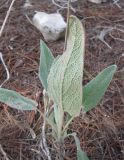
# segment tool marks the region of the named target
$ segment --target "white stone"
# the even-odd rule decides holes
[[[99,4],[105,2],[107,2],[107,0],[87,0],[93,3]]]
[[[64,34],[65,29],[67,25],[63,18],[61,14],[58,13],[48,14],[44,12],[36,12],[36,13],[33,17],[32,21],[35,27],[41,32],[43,36],[46,41],[55,41],[61,38]]]

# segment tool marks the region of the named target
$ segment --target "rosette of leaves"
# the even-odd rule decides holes
[[[68,34],[67,43],[67,47],[64,53],[56,58],[54,58],[50,50],[42,40],[40,44],[41,52],[40,60],[39,75],[41,82],[49,97],[54,103],[53,107],[53,111],[47,117],[49,123],[52,127],[54,132],[54,137],[58,142],[62,142],[66,136],[69,136],[67,132],[68,126],[74,118],[80,114],[81,107],[85,113],[90,110],[97,105],[100,101],[111,81],[114,74],[116,70],[116,65],[112,65],[108,67],[101,72],[93,79],[89,83],[82,87],[83,75],[83,65],[84,61],[85,43],[85,32],[83,27],[80,21],[74,16],[70,16],[69,19]],[[79,141],[75,133],[71,134],[71,136],[74,136],[77,147],[77,160],[88,160],[88,158],[84,152],[81,149]],[[66,112],[66,118],[64,117]]]
[[[46,113],[46,117],[48,122],[51,126],[53,130],[53,135],[55,139],[59,142],[63,142],[65,137],[69,136],[73,136],[75,140],[77,148],[77,160],[89,160],[85,153],[81,149],[79,140],[75,133],[68,134],[68,126],[74,118],[79,115],[81,109],[86,112],[89,111],[99,103],[106,90],[110,83],[116,70],[116,65],[112,65],[106,68],[102,71],[93,79],[89,83],[82,87],[83,75],[83,64],[84,60],[85,40],[85,32],[83,27],[80,21],[74,16],[70,16],[69,21],[67,47],[65,51],[62,55],[55,58],[54,57],[49,49],[43,41],[41,41],[40,46],[41,51],[40,60],[39,73],[39,77],[44,88],[48,94],[48,100],[52,99],[54,103],[53,106],[53,110],[47,105]],[[38,104],[34,101],[25,97],[14,91],[2,88],[0,88],[0,102],[4,103],[10,107],[22,110],[35,110]]]

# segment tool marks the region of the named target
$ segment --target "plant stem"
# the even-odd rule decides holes
[[[58,142],[61,143],[62,141],[62,130],[64,117],[64,113],[62,107],[58,107],[58,111],[60,116],[59,118],[58,125],[59,123],[58,128]]]
[[[57,157],[60,159],[58,160],[63,160],[64,158],[63,142],[63,128],[64,116],[64,112],[62,107],[60,105],[58,108],[58,113],[59,111],[58,115],[59,113],[58,126],[58,131],[57,144],[58,152]]]
[[[46,116],[47,112],[48,102],[49,101],[48,98],[46,91],[44,89],[43,93],[44,97],[44,119],[42,127],[42,132],[41,136],[40,147],[42,150],[44,154],[48,159],[48,160],[52,160],[51,157],[51,155],[48,147],[47,144],[45,132],[46,124]]]
[[[69,22],[70,8],[70,0],[68,0],[67,14],[67,24],[65,36],[65,43],[64,50],[66,50],[67,45],[68,31],[69,26]]]
[[[62,143],[58,143],[58,156],[59,160],[64,160],[64,154],[63,143],[61,142]]]
[[[5,18],[1,28],[0,31],[0,37],[1,37],[5,26],[8,18],[10,14],[12,8],[15,1],[16,0],[12,0],[12,1],[8,10]]]
[[[10,76],[9,70],[8,69],[3,58],[3,56],[1,52],[0,53],[0,59],[5,69],[7,77],[5,81],[4,79],[4,81],[1,85],[0,83],[0,89],[3,85],[4,84],[9,80]]]

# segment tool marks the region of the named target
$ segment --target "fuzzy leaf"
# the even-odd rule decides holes
[[[77,160],[89,160],[89,159],[85,153],[81,148],[80,146],[80,142],[77,136],[75,135],[77,134],[73,134],[76,144],[77,148]]]
[[[82,103],[82,86],[83,68],[84,48],[85,33],[81,23],[76,17],[72,16],[69,19],[69,32],[67,42],[67,48],[63,55],[58,58],[53,63],[48,76],[48,91],[50,98],[54,100],[54,102],[66,112],[73,116],[78,115],[80,111]]]
[[[17,92],[10,90],[2,88],[0,88],[0,102],[4,103],[9,106],[16,109],[21,110],[36,110],[37,105],[38,106],[37,102],[36,102],[21,95]]]
[[[59,115],[58,107],[55,103],[54,105],[54,109],[55,121],[58,128],[59,122],[59,117],[62,115]]]
[[[89,111],[90,110],[94,107],[99,103],[101,99],[108,87],[112,79],[114,74],[116,71],[117,66],[116,65],[112,65],[106,68],[101,72],[93,79],[86,85],[83,88],[83,108],[85,112]]]
[[[42,40],[40,43],[40,60],[39,73],[39,77],[43,86],[45,89],[46,91],[47,89],[47,79],[51,66],[53,62],[54,58],[50,50]]]

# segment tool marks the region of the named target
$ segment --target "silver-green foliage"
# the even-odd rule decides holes
[[[59,135],[64,137],[69,136],[67,133],[67,128],[70,123],[74,117],[78,115],[81,109],[81,106],[83,106],[83,109],[86,113],[88,111],[98,104],[105,92],[116,70],[116,65],[112,65],[105,69],[100,73],[96,77],[83,87],[82,85],[83,75],[84,48],[85,35],[84,30],[80,21],[76,17],[72,16],[69,19],[69,33],[67,41],[67,48],[63,55],[58,57],[55,60],[51,52],[42,40],[40,44],[41,54],[40,59],[39,76],[42,84],[45,89],[48,93],[49,97],[54,101],[54,110],[49,114],[48,121],[54,131],[54,135],[55,139]],[[9,90],[0,88],[0,102],[4,103],[13,108],[24,110],[35,110],[38,104],[34,101],[27,98],[14,91]],[[76,136],[74,136],[77,148],[77,160],[89,160],[85,154],[81,149],[79,140]],[[68,112],[69,118],[68,117],[64,123],[64,112]],[[62,132],[60,135],[60,131]]]
[[[77,160],[89,160],[89,159],[85,153],[86,152],[82,151],[80,144],[80,142],[78,138],[75,133],[71,134],[73,135],[76,143],[77,149]]]
[[[42,40],[40,43],[40,53],[41,51],[40,58],[39,73],[39,77],[41,81],[43,86],[45,89],[46,91],[47,89],[47,79],[51,66],[53,62],[54,58],[50,50]]]
[[[0,102],[4,103],[9,106],[16,109],[23,110],[36,110],[37,104],[38,106],[37,102],[36,102],[21,95],[17,92],[10,90],[2,88],[0,88]]]
[[[42,61],[47,58],[47,63],[46,65],[48,69],[47,70],[47,75],[41,74],[39,73],[40,76],[44,76],[45,77],[40,77],[40,79],[44,79],[46,84],[49,97],[54,101],[54,111],[49,115],[48,120],[55,132],[56,138],[58,133],[57,128],[64,129],[60,131],[64,134],[60,134],[65,138],[65,136],[69,136],[67,133],[67,127],[70,123],[74,117],[78,115],[82,105],[83,109],[86,113],[88,111],[98,104],[105,92],[111,81],[114,74],[116,70],[116,65],[109,66],[109,67],[105,69],[100,73],[96,77],[83,87],[82,85],[83,77],[83,72],[84,50],[85,36],[84,29],[81,23],[76,17],[72,16],[69,19],[69,33],[67,41],[67,48],[63,55],[58,57],[55,59],[51,56],[51,52],[50,51],[45,54],[44,54],[44,48],[41,47],[41,54],[42,54],[47,57],[39,60]],[[78,136],[71,134],[74,136],[77,148],[77,159],[80,160],[88,160],[88,158],[85,153],[81,150],[80,143],[77,137]],[[63,121],[65,119],[60,118],[63,114],[63,112],[68,112],[70,118],[68,120],[68,117],[64,123],[58,121],[62,120]],[[49,60],[50,61],[50,65],[48,67],[47,65]],[[63,128],[59,126],[63,124]],[[42,71],[44,73],[43,69],[39,71],[41,72]],[[44,87],[44,83],[42,81],[43,85]],[[47,55],[50,54],[49,56]],[[51,64],[52,61],[52,66]]]
[[[112,79],[117,67],[115,66],[117,65],[112,65],[106,68],[101,72],[93,79],[87,84],[83,87],[83,108],[85,112],[89,111],[90,110],[98,104],[103,96]]]
[[[84,43],[85,34],[84,36],[84,30],[81,23],[76,17],[72,16],[71,16],[69,20],[69,33],[67,43],[67,48],[63,55],[61,56],[56,60],[54,62],[50,70],[50,72],[48,76],[48,93],[51,99],[53,99],[56,104],[60,107],[66,112],[73,116],[79,114],[81,108],[82,102],[82,83],[83,71]]]

